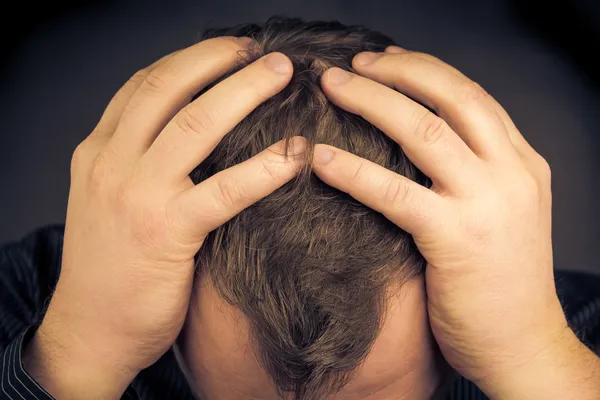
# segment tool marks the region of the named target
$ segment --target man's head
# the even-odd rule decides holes
[[[401,375],[421,373],[430,366],[434,354],[428,333],[422,275],[424,262],[411,237],[381,215],[322,182],[312,174],[308,166],[297,178],[246,210],[210,234],[198,256],[198,275],[189,315],[182,337],[184,356],[201,393],[210,396],[233,394],[235,398],[263,395],[267,398],[288,392],[297,399],[311,400],[348,392],[350,386],[365,396],[403,379]],[[429,181],[406,157],[399,146],[362,118],[338,108],[327,100],[319,84],[322,73],[333,66],[351,70],[351,59],[360,51],[382,51],[394,42],[385,36],[363,28],[327,23],[275,18],[262,25],[247,25],[207,32],[204,38],[224,35],[252,37],[257,43],[251,58],[275,51],[287,54],[294,66],[294,75],[290,83],[281,93],[266,101],[234,128],[191,176],[197,182],[248,159],[284,137],[304,136],[310,144],[326,143],[351,152],[426,185]]]

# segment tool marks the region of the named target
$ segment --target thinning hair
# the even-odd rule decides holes
[[[253,347],[258,360],[271,377],[280,394],[291,392],[297,400],[317,400],[338,392],[348,381],[369,352],[380,331],[386,307],[386,290],[392,282],[403,282],[423,272],[425,264],[410,235],[389,221],[385,217],[319,180],[311,171],[308,165],[296,178],[210,233],[197,257],[198,267],[224,300],[241,311],[249,319]],[[308,141],[307,162],[312,156],[312,146],[317,143],[326,143],[351,152],[425,185],[429,181],[405,156],[399,145],[361,117],[342,110],[328,101],[320,86],[321,75],[330,67],[339,67],[352,72],[351,59],[360,51],[382,51],[393,42],[390,38],[359,26],[346,26],[338,22],[308,22],[275,16],[263,24],[249,24],[207,31],[202,39],[220,36],[249,36],[255,40],[254,57],[277,51],[287,55],[293,63],[294,71],[290,84],[279,94],[263,103],[226,135],[210,156],[191,175],[196,183],[250,158],[277,141],[303,135]]]

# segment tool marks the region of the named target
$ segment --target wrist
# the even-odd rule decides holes
[[[600,359],[580,341],[570,329],[565,327],[564,332],[557,336],[533,356],[526,359],[510,368],[489,375],[477,384],[486,394],[491,399],[537,399],[541,398],[550,400],[555,399],[575,398],[583,400],[600,398]]]
[[[85,339],[67,329],[62,329],[60,324],[45,318],[39,328],[34,334],[29,342],[24,345],[23,356],[22,360],[24,368],[31,377],[55,398],[66,399],[73,399],[86,398],[92,396],[99,399],[119,399],[137,373],[121,367],[100,354],[98,343],[86,343]]]

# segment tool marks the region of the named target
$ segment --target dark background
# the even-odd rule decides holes
[[[600,2],[593,0],[560,1],[554,2],[505,0],[407,1],[307,0],[290,2],[280,1],[172,1],[161,3],[142,1],[106,1],[75,4],[60,0],[38,5],[29,2],[11,3],[11,10],[3,7],[1,39],[3,60],[0,66],[0,242],[16,239],[40,225],[64,220],[68,192],[70,155],[75,147],[93,128],[111,97],[131,74],[167,53],[192,44],[205,28],[226,26],[246,22],[260,22],[275,14],[315,19],[337,19],[349,24],[362,24],[390,35],[403,47],[432,53],[456,66],[487,89],[504,105],[528,140],[549,162],[553,170],[555,266],[562,268],[600,272],[597,254],[600,243],[600,212],[598,206],[600,175],[600,127],[598,114],[600,102],[600,77],[599,52]]]

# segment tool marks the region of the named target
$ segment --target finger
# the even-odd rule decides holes
[[[414,52],[361,53],[354,58],[353,66],[359,74],[394,88],[412,98],[431,108],[454,129],[477,155],[486,158],[507,155],[514,155],[514,150],[502,120],[496,111],[491,96],[477,84],[450,66],[431,56]]]
[[[392,46],[388,46],[385,50],[386,53],[405,53],[409,51],[405,49],[395,45],[390,45]]]
[[[313,166],[315,173],[326,183],[350,195],[357,200],[371,208],[381,213],[398,226],[413,235],[418,235],[429,230],[444,217],[442,208],[443,200],[441,196],[409,179],[393,172],[377,164],[331,146],[320,144],[315,146]]]
[[[421,105],[392,89],[366,78],[343,71],[338,68],[332,68],[323,75],[322,82],[323,89],[331,101],[340,107],[363,117],[400,144],[406,154],[416,166],[437,184],[452,192],[469,191],[481,162],[463,141],[452,130],[444,121]],[[351,78],[345,82],[336,81],[340,73]]]
[[[520,156],[530,168],[542,175],[548,175],[548,166],[545,161],[528,142],[516,126],[512,119],[507,112],[493,96],[489,96],[488,98],[494,109],[502,121],[506,131],[513,145],[517,150]],[[437,64],[442,68],[447,68],[449,72],[453,73],[460,79],[466,79],[464,75],[455,68],[447,64],[435,57],[421,52],[420,55],[433,63]],[[385,49],[386,53],[404,54],[409,52],[397,46],[390,46]],[[394,86],[392,82],[389,86]]]
[[[190,101],[194,94],[202,90],[206,86],[228,71],[242,55],[242,51],[247,50],[251,40],[246,38],[238,39],[231,37],[220,37],[201,42],[182,51],[159,66],[144,74],[138,87],[127,103],[111,143],[118,149],[118,153],[131,158],[141,156],[148,148],[162,129],[178,110]]]
[[[489,99],[494,107],[495,110],[503,122],[506,129],[513,144],[520,152],[525,153],[535,152],[535,151],[520,132],[506,111],[495,98],[489,95]],[[422,57],[426,58],[432,62],[446,68],[460,78],[464,78],[463,74],[455,68],[447,64],[435,57],[424,53],[420,53]],[[408,51],[397,46],[390,46],[385,49],[385,53],[408,53]]]
[[[184,108],[170,121],[142,159],[142,166],[154,179],[170,181],[180,181],[187,178],[188,174],[209,155],[219,141],[257,106],[284,88],[291,78],[293,68],[290,60],[281,53],[271,53],[246,67],[221,82]]]
[[[178,198],[173,215],[178,224],[189,236],[192,243],[200,240],[207,234],[230,219],[237,214],[257,201],[268,195],[296,176],[303,166],[305,159],[306,143],[303,137],[294,137],[290,141],[286,158],[285,153],[285,141],[278,142],[262,152],[246,161],[233,167],[218,173],[185,192]]]
[[[124,110],[131,97],[136,91],[149,73],[164,64],[175,55],[181,51],[179,50],[163,57],[148,67],[139,71],[130,78],[119,90],[112,98],[104,112],[92,135],[95,135],[98,139],[107,140],[112,136],[118,124]]]

